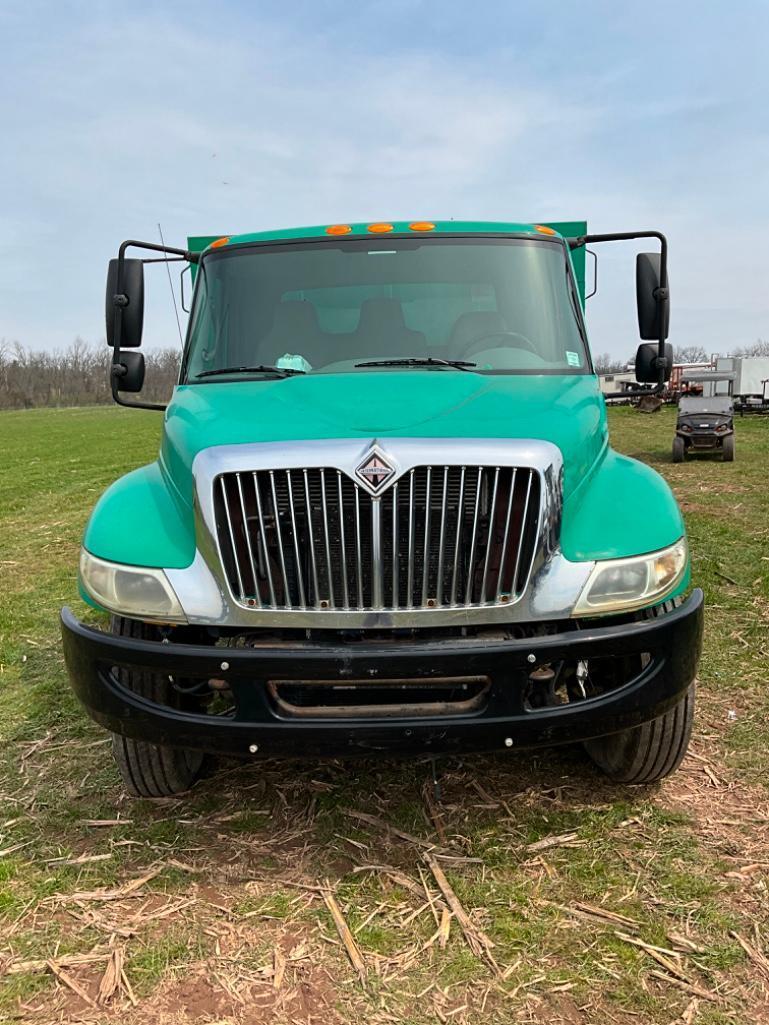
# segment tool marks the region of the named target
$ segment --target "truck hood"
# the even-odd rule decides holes
[[[517,375],[483,376],[465,372],[421,370],[293,377],[285,379],[185,385],[177,387],[166,413],[161,455],[162,468],[183,500],[192,502],[192,463],[199,450],[218,445],[339,438],[436,437],[539,439],[552,442],[562,451],[565,466],[564,485],[566,496],[584,479],[605,447],[607,436],[605,407],[594,375]]]

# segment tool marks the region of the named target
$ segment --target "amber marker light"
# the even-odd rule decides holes
[[[410,230],[420,232],[431,231],[435,229],[435,223],[424,221],[417,221],[419,222],[414,222],[409,225]]]
[[[226,237],[221,237],[211,243],[211,248],[217,248],[221,247],[225,245],[229,242],[230,238],[229,236],[224,236]]]
[[[344,235],[352,232],[352,228],[350,225],[340,224],[336,224],[328,227],[325,230],[327,235]]]
[[[555,235],[558,233],[552,228],[547,226],[541,225],[535,225],[535,230],[541,233],[548,235]]]
[[[375,223],[369,225],[367,229],[370,233],[387,233],[393,231],[393,225],[388,223]]]

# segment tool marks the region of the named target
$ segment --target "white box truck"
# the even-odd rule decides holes
[[[769,357],[718,357],[716,361],[716,370],[720,372],[734,372],[734,378],[732,394],[738,404],[741,400],[747,403],[748,399],[758,400],[762,403],[769,402]],[[717,393],[728,388],[727,384],[718,384]]]

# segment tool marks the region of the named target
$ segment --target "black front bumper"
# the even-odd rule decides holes
[[[677,703],[694,678],[701,646],[703,619],[703,594],[696,589],[681,606],[659,617],[622,625],[591,625],[571,632],[526,639],[483,641],[456,638],[425,642],[302,643],[251,648],[228,648],[144,641],[108,634],[81,624],[66,607],[61,615],[65,659],[75,692],[94,720],[114,732],[150,742],[243,756],[251,754],[334,755],[380,751],[441,751],[550,746],[609,734],[655,718]],[[485,706],[466,714],[377,718],[296,718],[283,716],[269,697],[268,680],[429,680],[469,675],[488,677],[491,682]],[[643,652],[651,656],[644,669],[621,686],[599,697],[531,711],[524,702],[524,687],[533,668],[558,661],[629,655]],[[236,707],[235,718],[186,713],[149,701],[121,685],[115,667],[144,670],[187,679],[225,678],[232,690]]]

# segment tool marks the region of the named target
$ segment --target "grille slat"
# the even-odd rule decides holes
[[[284,599],[282,603],[284,607],[291,607],[292,603],[284,551],[282,531],[280,524],[280,518],[278,512],[278,504],[274,471],[269,471],[269,477],[273,507],[273,519],[274,531],[276,536],[282,574],[284,590]]]
[[[264,518],[260,491],[257,474],[253,473],[252,475],[259,528],[259,551],[264,562],[265,572],[267,579],[271,606],[276,607],[277,603],[271,567],[271,561],[267,547]]]
[[[503,539],[499,562],[499,571],[496,590],[496,601],[500,602],[503,594],[502,589],[504,569],[506,562],[514,497],[517,474],[517,468],[514,468],[512,474],[512,480],[509,492]]]
[[[349,609],[350,605],[348,585],[347,564],[347,558],[345,534],[343,495],[342,478],[341,471],[337,471],[337,478],[338,518],[341,554],[342,583],[343,603],[345,609]]]
[[[249,560],[249,565],[253,587],[253,591],[257,598],[260,605],[261,601],[259,597],[258,578],[257,566],[253,552],[251,536],[252,531],[247,528],[248,521],[241,474],[237,472],[236,476],[239,502],[239,507],[244,527],[244,532]]]
[[[489,516],[489,526],[490,537],[495,525],[496,517],[497,494],[500,468],[496,467],[495,471],[492,495]],[[487,542],[486,549],[481,586],[480,597],[481,604],[486,602],[486,590],[490,558],[493,550],[493,544]]]
[[[525,591],[536,548],[541,499],[540,477],[536,471],[522,467],[438,465],[413,467],[379,496],[374,496],[338,468],[303,468],[226,473],[216,479],[214,490],[215,517],[223,566],[234,599],[253,609],[278,610],[397,611],[499,606],[517,601]]]

